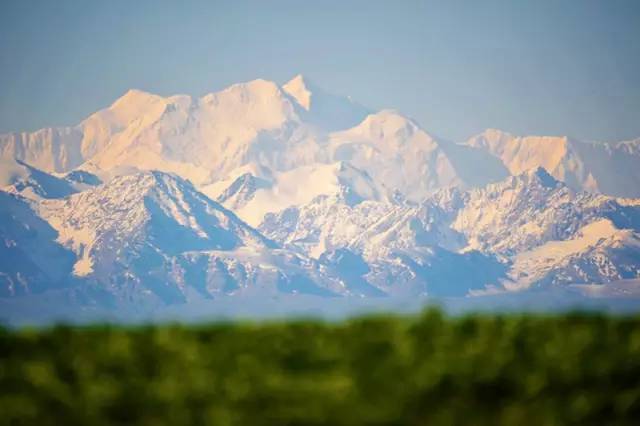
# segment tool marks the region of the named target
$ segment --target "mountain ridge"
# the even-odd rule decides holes
[[[372,111],[347,98],[333,95],[301,75],[281,85],[260,78],[197,97],[182,95],[165,97],[130,89],[108,107],[91,115],[76,126],[11,136],[0,135],[0,248],[4,259],[0,266],[0,294],[7,299],[57,291],[91,303],[144,309],[229,297],[276,298],[283,294],[334,297],[467,297],[498,293],[556,290],[637,280],[640,275],[640,139],[616,143],[584,142],[564,137],[519,137],[492,128],[460,144],[432,135],[413,120],[392,109]],[[608,294],[590,287],[584,294]]]

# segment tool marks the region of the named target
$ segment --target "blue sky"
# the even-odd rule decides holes
[[[372,108],[395,108],[417,120],[428,132],[459,141],[488,127],[499,128],[519,134],[565,134],[590,140],[620,140],[640,137],[640,0],[445,1],[253,1],[58,1],[2,0],[0,10],[0,131],[31,130],[46,126],[75,124],[92,112],[109,104],[131,87],[166,95],[184,93],[199,96],[237,82],[263,77],[282,83],[300,72],[332,92],[349,95]]]

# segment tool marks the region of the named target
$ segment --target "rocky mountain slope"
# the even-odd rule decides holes
[[[368,262],[393,264],[397,258],[431,259],[430,272],[437,270],[437,262],[433,260],[434,253],[459,262],[455,269],[475,277],[476,282],[481,280],[474,269],[465,263],[464,255],[483,255],[496,262],[487,268],[500,272],[484,283],[485,287],[519,289],[550,284],[605,282],[637,277],[640,272],[638,242],[640,227],[640,201],[622,199],[583,192],[577,193],[555,179],[541,167],[482,188],[463,191],[457,189],[441,190],[419,204],[366,201],[356,206],[350,206],[338,197],[319,197],[307,205],[291,207],[277,214],[269,214],[259,228],[266,236],[312,256],[321,256],[328,251],[347,249],[363,257]],[[451,275],[443,274],[452,281]]]
[[[118,177],[108,183],[62,199],[43,201],[36,206],[37,213],[58,232],[57,241],[75,255],[73,276],[93,283],[115,295],[119,301],[146,301],[150,299],[159,303],[174,303],[238,292],[306,292],[328,295],[345,291],[338,280],[324,272],[318,263],[282,249],[237,218],[233,213],[201,194],[188,182],[176,176],[158,172],[142,172],[137,174]]]

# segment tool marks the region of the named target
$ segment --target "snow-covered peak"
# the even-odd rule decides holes
[[[300,74],[299,74],[282,86],[283,90],[295,99],[305,110],[309,111],[311,104],[311,98],[313,94],[309,87],[304,77]]]
[[[276,141],[285,142],[293,130],[301,126],[295,102],[274,83],[266,80],[254,80],[249,82],[237,84],[219,92],[208,94],[193,102],[189,97],[172,97],[154,106],[111,138],[110,143],[82,168],[98,173],[126,166],[146,170],[160,170],[177,174],[199,185],[208,185],[219,179],[224,178],[233,170],[245,165],[266,163],[287,146],[283,144],[278,145]]]
[[[157,250],[168,253],[178,253],[191,250],[232,250],[241,247],[254,247],[258,248],[273,247],[271,243],[225,208],[200,193],[188,182],[173,175],[154,171],[150,171],[116,177],[107,183],[60,200],[47,200],[38,207],[40,212],[60,234],[59,241],[76,252],[79,258],[74,268],[76,275],[85,276],[95,272],[94,265],[112,261],[114,255],[111,251],[126,248],[137,252],[147,245],[152,245]]]
[[[282,86],[282,90],[294,100],[301,110],[301,116],[306,122],[315,126],[324,131],[333,131],[346,129],[354,126],[362,121],[371,111],[355,102],[349,96],[341,96],[331,93],[303,76],[299,74]]]
[[[543,167],[555,178],[562,181],[574,189],[605,193],[609,195],[625,197],[640,197],[640,176],[637,172],[640,159],[640,144],[637,140],[617,143],[589,142],[581,141],[564,136],[515,136],[499,130],[490,129],[466,141],[468,145],[484,150],[500,160],[511,174],[516,175],[535,167]]]
[[[502,137],[510,138],[514,137],[512,134],[504,130],[496,128],[488,128],[481,134],[489,138],[504,138]]]
[[[361,123],[350,129],[332,134],[331,138],[335,141],[364,143],[373,147],[381,153],[397,160],[399,156],[404,156],[398,152],[409,149],[428,150],[437,149],[437,141],[422,129],[412,120],[393,110],[384,110],[368,115]],[[357,164],[358,167],[367,169],[366,164]]]
[[[215,103],[219,98],[231,97],[239,102],[248,104],[258,102],[271,102],[276,99],[281,99],[284,97],[282,91],[278,85],[271,81],[263,79],[256,79],[250,81],[234,84],[223,90],[218,92],[208,94],[202,97],[203,103]]]
[[[533,196],[540,197],[546,196],[556,191],[571,195],[575,193],[562,182],[554,178],[547,170],[542,167],[536,167],[514,176],[510,176],[501,181],[493,183],[481,188],[470,190],[469,193],[472,198],[483,198],[494,199],[503,194],[508,194],[510,203],[516,201],[520,203],[531,204],[531,199],[526,199]]]
[[[235,84],[219,92],[207,94],[200,99],[200,107],[205,110],[216,115],[215,120],[228,127],[251,126],[257,129],[275,127],[281,125],[284,121],[297,119],[294,107],[280,87],[274,82],[262,79],[257,79],[251,81]]]
[[[43,204],[45,212],[65,210],[73,218],[72,223],[94,223],[98,228],[112,227],[129,231],[150,221],[159,221],[163,224],[158,230],[164,232],[161,228],[167,227],[166,231],[170,232],[171,226],[179,226],[192,231],[201,238],[215,240],[215,228],[222,226],[226,228],[234,228],[245,237],[234,236],[235,243],[252,240],[262,244],[267,244],[259,235],[229,211],[197,191],[192,184],[174,175],[155,171],[147,171],[115,177],[107,183],[84,191],[62,200],[49,201]],[[216,241],[210,241],[215,246]]]
[[[510,276],[514,282],[508,288],[525,288],[533,284],[539,286],[565,284],[589,284],[595,282],[603,284],[624,279],[637,279],[640,273],[640,266],[636,263],[640,254],[640,236],[631,229],[618,229],[610,219],[596,219],[579,228],[568,240],[550,241],[538,247],[524,251],[515,256]]]
[[[418,201],[434,190],[443,187],[465,183],[456,169],[447,151],[443,149],[440,142],[421,129],[415,122],[394,111],[384,110],[377,113],[368,115],[363,121],[353,128],[331,134],[328,150],[334,161],[346,161],[359,169],[366,171],[375,181],[384,183],[390,191],[397,190],[412,200]],[[474,156],[481,164],[481,158]]]
[[[569,138],[562,136],[536,136],[518,137],[497,129],[489,129],[484,132],[470,139],[467,144],[474,147],[485,149],[502,160],[512,174],[518,174],[535,167],[541,166],[552,172],[557,170],[565,157],[569,154]]]
[[[97,283],[109,293],[128,298],[132,294],[153,294],[166,301],[183,301],[194,291],[206,296],[233,294],[241,288],[270,288],[275,292],[317,292],[320,287],[341,294],[395,293],[394,287],[403,286],[412,294],[466,294],[470,290],[505,279],[524,286],[542,283],[585,282],[640,277],[640,199],[623,200],[580,190],[628,196],[640,196],[640,140],[617,143],[582,142],[566,137],[518,136],[492,128],[462,144],[434,137],[413,120],[394,110],[370,111],[345,97],[334,95],[299,75],[283,85],[261,79],[240,83],[196,99],[182,95],[163,97],[134,89],[74,127],[0,135],[0,157],[11,160],[0,164],[0,244],[0,286],[5,273],[14,289],[21,279],[51,282],[27,272],[55,268],[56,258],[38,254],[38,270],[26,261],[18,270],[7,260],[42,247],[63,245],[74,269],[57,275],[83,283]],[[283,246],[277,246],[244,222],[260,228]],[[52,176],[37,169],[60,172]]]
[[[164,100],[164,98],[158,95],[137,89],[130,89],[113,103],[110,107],[111,110],[120,110],[124,112],[126,111],[139,113],[142,110],[147,106],[152,103]]]
[[[263,189],[268,189],[272,185],[270,181],[257,177],[252,174],[247,172],[236,178],[216,199],[219,202],[235,210],[240,208],[250,201],[258,190]]]
[[[95,137],[100,137],[99,132],[108,132],[110,134],[123,128],[133,121],[140,118],[153,113],[154,110],[163,110],[170,101],[168,99],[161,96],[136,89],[130,89],[122,96],[115,101],[111,106],[92,115],[83,122],[84,127],[88,127],[88,138]]]
[[[479,147],[492,147],[497,144],[506,142],[510,140],[515,138],[515,136],[508,132],[504,131],[500,129],[492,128],[488,128],[479,134],[471,138],[468,143],[471,145]]]
[[[343,161],[332,163],[316,163],[298,167],[289,171],[268,173],[269,178],[262,178],[250,173],[241,174],[233,173],[238,178],[225,180],[225,185],[212,185],[207,192],[211,197],[223,202],[225,206],[231,209],[252,226],[260,224],[265,214],[280,211],[288,207],[305,204],[320,196],[330,197],[338,202],[350,205],[355,205],[366,200],[386,200],[388,191],[383,185],[375,181],[365,172]]]
[[[57,241],[76,256],[69,278],[97,286],[110,298],[109,302],[144,303],[177,303],[200,298],[211,298],[213,294],[232,294],[237,291],[262,292],[295,292],[330,295],[344,290],[339,281],[328,274],[314,262],[281,249],[220,205],[196,191],[190,183],[175,176],[153,170],[114,178],[107,183],[61,200],[48,200],[37,206],[38,212],[57,232]],[[0,221],[0,238],[4,231]]]
[[[383,110],[369,115],[357,126],[349,130],[350,133],[380,139],[384,139],[390,136],[394,136],[400,139],[407,139],[420,129],[415,122],[394,110]]]
[[[469,249],[488,250],[499,253],[513,253],[528,247],[536,246],[548,240],[564,238],[572,234],[585,218],[586,212],[593,209],[580,203],[588,204],[591,200],[587,197],[578,203],[575,192],[555,179],[543,168],[535,168],[516,176],[511,176],[503,181],[489,185],[484,188],[469,191],[466,196],[465,206],[459,212],[453,224],[453,228],[464,233],[469,239]]]
[[[115,177],[107,183],[85,191],[72,197],[71,203],[75,201],[92,202],[96,199],[100,199],[103,204],[117,205],[123,203],[133,211],[138,207],[145,209],[150,214],[154,213],[152,205],[159,208],[163,213],[175,220],[183,226],[198,230],[198,221],[203,220],[210,223],[211,218],[217,218],[223,222],[233,223],[237,226],[252,233],[249,227],[240,221],[234,214],[197,191],[191,183],[175,175],[152,170],[139,172]],[[195,217],[198,210],[202,217]],[[129,209],[123,208],[125,212]]]
[[[134,89],[127,92],[110,106],[91,115],[75,127],[43,129],[37,132],[0,135],[0,158],[17,158],[44,171],[65,173],[78,167],[98,173],[125,167],[161,170],[178,174],[202,188],[224,178],[240,167],[253,164],[276,171],[286,171],[316,162],[329,163],[344,160],[367,172],[376,180],[382,179],[420,199],[431,190],[451,185],[478,186],[501,179],[506,172],[516,175],[536,167],[543,167],[554,177],[576,190],[584,190],[634,198],[640,195],[640,176],[637,165],[640,160],[640,142],[604,143],[587,143],[564,137],[529,136],[521,137],[496,129],[488,129],[465,144],[452,144],[431,136],[410,119],[395,111],[385,110],[375,113],[343,96],[337,96],[318,86],[300,74],[281,86],[271,81],[259,79],[233,85],[223,90],[195,99],[185,95],[165,97]]]

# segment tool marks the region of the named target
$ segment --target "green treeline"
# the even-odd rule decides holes
[[[239,323],[187,326],[170,325],[124,328],[115,326],[59,327],[43,330],[0,330],[0,424],[15,425],[336,425],[565,425],[640,424],[640,318],[571,314],[559,316],[474,316],[451,318],[433,310],[416,317],[368,317],[337,323],[298,321],[275,323]]]

